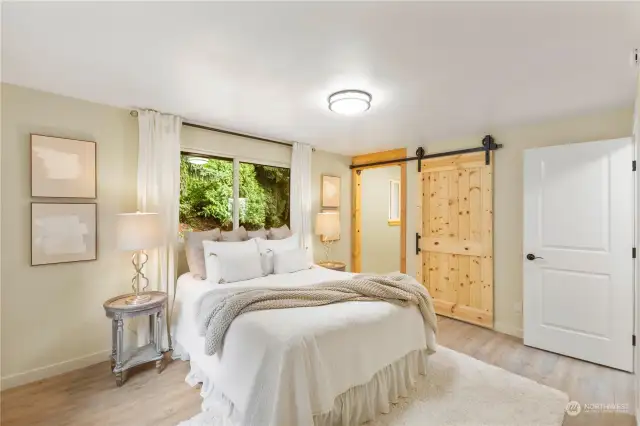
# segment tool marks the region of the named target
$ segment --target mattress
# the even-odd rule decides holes
[[[249,288],[312,285],[332,280],[350,278],[353,274],[316,267],[290,274],[273,275],[236,283],[216,284],[200,280],[188,273],[179,278],[173,315],[172,336],[176,344],[197,366],[213,387],[215,398],[226,402],[232,409],[236,426],[252,426],[313,425],[313,417],[334,410],[334,399],[351,388],[368,383],[381,370],[415,351],[435,350],[435,334],[425,325],[417,307],[402,307],[385,302],[350,302],[310,308],[299,308],[251,312],[240,316],[233,322],[227,333],[222,352],[211,356],[204,355],[204,337],[198,336],[195,318],[195,307],[201,296],[210,291],[226,292]]]

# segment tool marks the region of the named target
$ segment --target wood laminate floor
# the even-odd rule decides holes
[[[3,426],[86,426],[90,425],[109,426],[175,426],[179,421],[190,418],[200,410],[199,390],[190,387],[183,381],[189,370],[188,362],[170,362],[162,374],[158,375],[152,365],[134,368],[123,388],[117,388],[107,362],[2,392],[0,396],[1,401],[0,422]],[[581,414],[575,417],[565,416],[564,426],[635,426],[633,395],[633,375],[524,346],[520,339],[457,321],[440,317],[438,340],[440,344],[567,393],[572,399],[584,404],[628,404],[627,412]]]

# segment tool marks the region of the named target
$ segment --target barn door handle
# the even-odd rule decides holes
[[[418,255],[421,251],[420,245],[420,241],[421,235],[420,234],[416,232],[416,245],[415,247],[416,251],[416,255]]]
[[[530,253],[526,255],[527,260],[532,261],[536,260],[537,259],[543,259],[542,257],[538,257],[531,253]]]

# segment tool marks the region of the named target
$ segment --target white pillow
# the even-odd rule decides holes
[[[298,234],[294,234],[290,237],[277,240],[271,240],[257,239],[258,248],[263,257],[262,261],[265,274],[274,274],[274,268],[273,257],[274,253],[279,252],[292,250],[300,248],[299,245],[299,239]]]
[[[217,255],[220,273],[219,283],[229,283],[248,280],[264,276],[261,260],[261,255],[257,251],[254,253],[230,254],[225,253]]]
[[[300,248],[291,250],[276,252],[273,254],[274,274],[281,274],[290,273],[311,268],[313,264],[309,261],[306,249]]]
[[[206,274],[206,278],[209,282],[219,283],[222,277],[219,256],[222,255],[236,255],[259,254],[258,247],[256,238],[251,240],[238,242],[227,242],[203,241],[204,255]]]

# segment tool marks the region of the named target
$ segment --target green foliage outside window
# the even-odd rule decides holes
[[[187,161],[188,156],[182,154],[180,169],[180,232],[188,229],[200,231],[219,227],[225,230],[231,230],[233,219],[232,207],[233,199],[233,161],[210,158],[204,165],[193,164]],[[240,224],[249,230],[282,226],[289,223],[289,169],[241,162],[239,174],[240,180],[239,192],[240,204]]]

